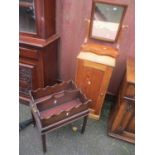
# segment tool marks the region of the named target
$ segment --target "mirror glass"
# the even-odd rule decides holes
[[[111,4],[101,3],[94,3],[94,7],[92,21],[91,35],[91,39],[92,38],[109,41],[115,41],[116,38],[119,30],[123,15],[124,11],[124,7],[122,6],[115,5]]]
[[[35,33],[36,31],[35,15],[34,0],[19,0],[19,31],[22,32]]]

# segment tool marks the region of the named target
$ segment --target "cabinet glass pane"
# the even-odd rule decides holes
[[[117,35],[121,22],[121,20],[123,16],[124,11],[124,7],[123,6],[119,6],[111,4],[97,3],[95,3],[93,17],[92,28],[92,32],[91,36],[95,38],[96,38],[109,41],[115,41]]]
[[[22,32],[35,33],[36,31],[35,16],[34,0],[19,0],[19,31]]]

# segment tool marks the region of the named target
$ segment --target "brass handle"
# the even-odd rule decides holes
[[[37,110],[33,105],[32,109],[35,114],[37,111]]]

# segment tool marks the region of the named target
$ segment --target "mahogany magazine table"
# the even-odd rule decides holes
[[[31,100],[30,105],[34,124],[38,127],[40,133],[42,138],[43,151],[45,154],[46,150],[46,135],[47,133],[71,123],[83,117],[84,118],[82,128],[80,133],[84,133],[86,124],[87,122],[87,117],[89,113],[89,109],[88,107],[91,100],[88,100],[84,94],[78,89],[77,88],[73,81],[68,81],[60,84],[57,84],[53,86],[48,86],[44,88],[40,88],[34,91],[30,91]]]

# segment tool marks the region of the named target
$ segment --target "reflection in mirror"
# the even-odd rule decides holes
[[[94,11],[92,21],[93,19],[92,24],[91,37],[97,39],[99,39],[109,41],[115,41],[116,38],[118,33],[121,22],[123,15],[124,11],[124,7],[123,6],[119,6],[110,4],[102,3],[95,3],[94,7]]]
[[[36,32],[35,21],[35,15],[34,4],[33,0],[19,0],[19,31],[22,32],[34,33]]]

